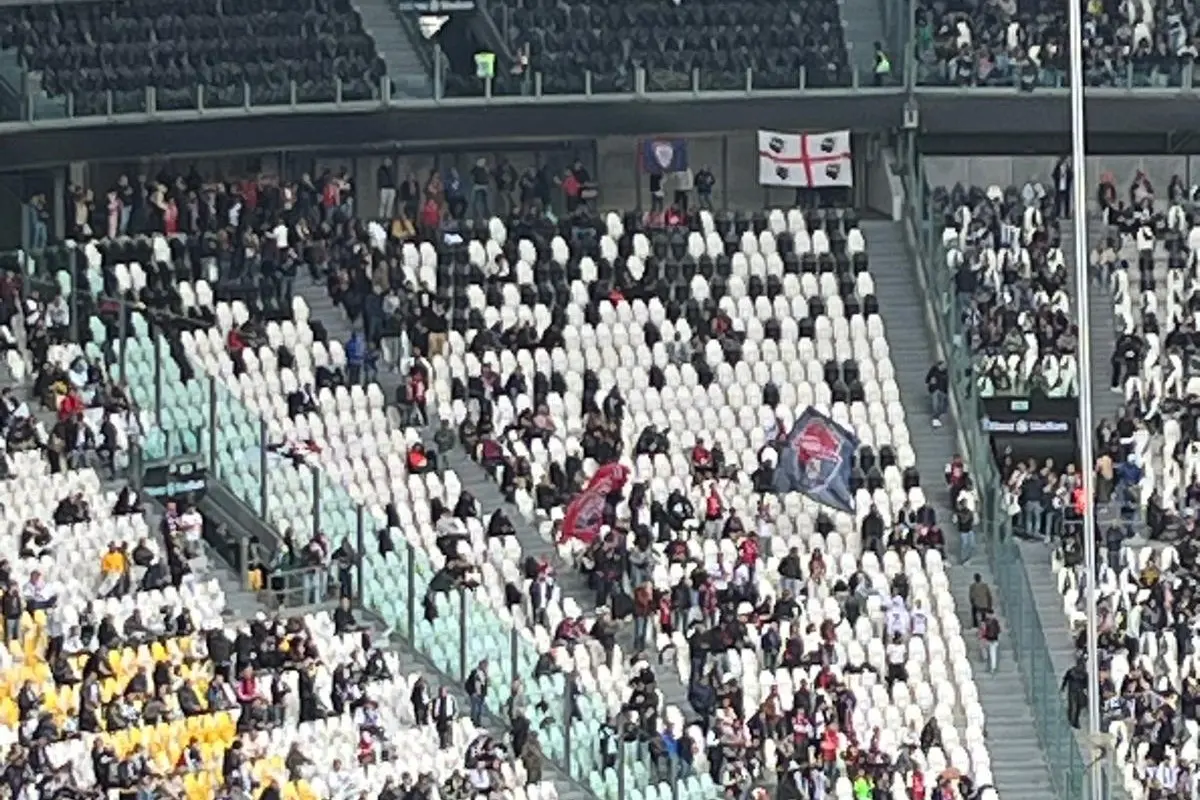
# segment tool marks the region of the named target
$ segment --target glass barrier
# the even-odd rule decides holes
[[[381,106],[488,98],[505,99],[571,96],[575,97],[631,94],[857,90],[901,83],[898,73],[884,79],[854,65],[840,70],[777,70],[756,72],[749,69],[695,70],[690,73],[667,70],[644,70],[632,68],[602,75],[587,72],[556,74],[529,71],[519,74],[501,74],[485,79],[442,72],[430,80],[424,74],[408,80],[346,81],[333,79],[264,85],[195,86],[171,89],[149,87],[130,91],[102,91],[53,94],[22,81],[15,101],[0,105],[0,120],[29,122],[134,115],[260,109],[277,112],[281,109],[314,106],[366,109]]]
[[[197,374],[186,361],[179,343],[183,327],[195,321],[149,311],[107,287],[96,260],[73,245],[47,248],[35,257],[20,253],[0,254],[0,267],[20,273],[22,293],[38,292],[43,298],[71,297],[80,313],[64,339],[75,342],[122,379],[144,419],[139,458],[148,469],[183,462],[198,465],[278,534],[278,542],[260,542],[253,553],[248,542],[225,541],[224,547],[249,588],[273,594],[282,607],[305,607],[349,597],[384,621],[392,635],[399,636],[437,668],[446,684],[458,687],[481,661],[489,662],[486,712],[507,724],[509,702],[518,686],[524,692],[526,713],[544,756],[601,800],[654,795],[661,800],[717,796],[708,776],[696,776],[673,757],[652,759],[648,733],[594,689],[613,678],[604,661],[614,658],[594,644],[575,644],[567,670],[541,655],[551,646],[550,633],[525,623],[523,609],[510,610],[491,589],[462,584],[401,528],[389,528],[380,508],[366,508],[333,476],[320,469],[320,454],[301,445],[282,442],[264,420],[260,403],[269,402],[242,376]],[[314,568],[302,564],[296,553],[317,531],[325,534],[335,548],[348,541],[360,557],[352,568]],[[402,518],[420,519],[421,509],[401,509]],[[170,494],[190,492],[181,481]]]
[[[1010,89],[1036,90],[1040,88],[1068,89],[1070,80],[1069,71],[1065,66],[1022,64],[1002,56],[992,62],[982,63],[940,52],[918,32],[918,41],[914,44],[915,78],[916,86],[935,87]],[[1137,90],[1150,89],[1193,88],[1192,65],[1181,60],[1162,63],[1129,63],[1090,69],[1084,78],[1087,87]]]
[[[919,166],[907,172],[909,205],[908,212],[922,257],[918,260],[935,313],[938,335],[946,351],[952,391],[961,416],[959,428],[966,443],[966,454],[973,480],[980,493],[979,532],[989,558],[1001,604],[1009,622],[1013,658],[1019,663],[1028,701],[1033,709],[1038,739],[1047,756],[1057,795],[1065,800],[1081,797],[1088,773],[1075,732],[1067,723],[1065,702],[1059,688],[1063,676],[1055,670],[1022,555],[1012,535],[1012,523],[1003,494],[1003,482],[991,455],[991,449],[978,420],[978,388],[972,373],[973,360],[962,325],[962,320],[950,282],[950,273],[944,259],[939,216],[933,209],[932,197]]]

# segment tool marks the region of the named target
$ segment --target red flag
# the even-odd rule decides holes
[[[623,488],[628,478],[628,470],[619,464],[608,464],[601,467],[595,474],[585,489],[572,499],[567,508],[560,534],[560,543],[570,539],[577,539],[589,546],[596,538],[602,525],[605,507],[605,500],[608,495]]]

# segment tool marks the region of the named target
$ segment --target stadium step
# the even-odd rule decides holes
[[[986,735],[995,786],[1001,797],[1023,797],[1029,800],[1054,800],[1048,765],[1035,737],[1033,714],[1026,701],[1020,675],[1006,642],[1002,642],[999,670],[990,675],[980,657],[971,626],[968,588],[976,572],[993,587],[995,582],[981,548],[966,566],[958,563],[959,544],[949,524],[951,507],[942,472],[958,448],[956,422],[948,416],[942,429],[934,429],[927,418],[930,405],[923,378],[938,356],[921,311],[925,306],[902,229],[897,223],[865,221],[862,228],[868,245],[877,296],[887,299],[879,305],[901,397],[909,418],[909,427],[925,494],[947,529],[947,570],[968,651],[972,656],[979,700],[988,721]],[[1001,613],[998,618],[1005,638],[1009,629],[1009,620]]]
[[[465,490],[470,491],[484,510],[485,517],[497,508],[503,508],[513,523],[524,556],[546,559],[554,568],[557,582],[563,597],[573,599],[586,614],[596,609],[595,595],[575,566],[564,561],[550,541],[542,536],[534,525],[525,519],[514,505],[507,503],[496,482],[489,477],[481,466],[467,456],[462,449],[457,447],[445,456],[445,464],[458,475]],[[659,667],[656,654],[647,652],[647,660],[654,670],[658,689],[665,703],[677,707],[686,715],[691,714],[687,702],[687,692],[671,659]],[[617,643],[628,657],[634,656],[632,621],[625,620],[617,637]]]
[[[469,702],[462,682],[453,679],[442,672],[430,661],[413,650],[409,643],[393,632],[378,618],[364,612],[359,621],[366,626],[372,641],[384,645],[397,655],[400,674],[421,673],[430,685],[431,694],[436,696],[438,687],[444,686],[457,703],[460,715],[465,716],[469,707]],[[543,780],[554,783],[559,800],[596,800],[595,796],[572,779],[548,758],[543,757]],[[483,727],[495,740],[510,745],[507,735],[507,721],[503,716],[503,709],[489,707],[484,717]],[[408,702],[406,697],[402,702]]]
[[[1113,416],[1122,402],[1124,397],[1111,392],[1111,367],[1110,360],[1116,346],[1117,333],[1112,295],[1108,286],[1089,281],[1087,293],[1091,332],[1090,342],[1091,348],[1089,361],[1092,373],[1091,385],[1095,420]],[[1093,251],[1101,244],[1105,235],[1105,227],[1099,218],[1091,218],[1088,224],[1088,249]],[[1073,237],[1072,222],[1063,222],[1062,235],[1067,238],[1069,231]],[[1160,285],[1164,285],[1165,274],[1159,268]],[[1070,252],[1064,247],[1064,254],[1070,258],[1073,251],[1073,241]],[[1158,267],[1165,266],[1160,254]]]
[[[874,49],[876,41],[883,44],[886,40],[882,10],[878,0],[841,0],[840,4],[844,35],[852,66],[856,67],[862,76],[871,75],[874,70]],[[903,53],[887,53],[897,75],[903,60]]]
[[[365,27],[374,40],[378,51],[387,66],[387,73],[392,83],[394,96],[425,99],[433,96],[432,80],[410,34],[409,21],[401,19],[389,0],[351,0]],[[410,23],[416,25],[415,15]]]
[[[1049,549],[1039,542],[1018,541],[1037,614],[1046,641],[1055,680],[1059,680],[1075,662],[1075,648],[1063,609],[1063,603],[1051,565]],[[1090,339],[1091,349],[1089,362],[1092,372],[1091,384],[1095,419],[1111,416],[1121,399],[1110,391],[1110,370],[1109,359],[1115,346],[1114,314],[1109,289],[1089,281],[1086,291],[1092,334]],[[1074,220],[1060,220],[1063,253],[1068,266],[1072,301],[1081,296],[1074,275]],[[1094,218],[1089,224],[1088,248],[1093,250],[1103,237],[1103,226]],[[1085,711],[1077,738],[1083,754],[1091,751],[1087,738],[1087,716]],[[1110,782],[1110,793],[1113,800],[1127,800],[1128,796],[1120,780]]]
[[[297,278],[295,290],[297,295],[303,298],[308,305],[310,312],[310,319],[320,321],[325,328],[331,342],[336,340],[344,346],[353,331],[362,328],[351,323],[345,311],[333,302],[323,281],[315,281],[305,274]],[[394,404],[396,389],[401,385],[403,376],[397,372],[382,366],[374,379],[380,386],[389,405]]]

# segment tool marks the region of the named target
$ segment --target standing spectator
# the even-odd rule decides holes
[[[453,724],[457,715],[456,703],[446,687],[440,687],[438,697],[433,704],[433,718],[439,741],[439,748],[443,750],[449,749],[452,745]]]
[[[1022,512],[1022,523],[1026,536],[1033,538],[1043,536],[1043,529],[1044,503],[1046,487],[1046,477],[1043,470],[1037,470],[1036,465],[1031,462],[1030,467],[1027,471],[1020,486],[1020,497]]]
[[[1064,219],[1071,219],[1071,203],[1073,183],[1073,167],[1069,156],[1063,156],[1057,161],[1052,174],[1055,191],[1054,201],[1055,215]]]
[[[889,83],[892,69],[890,60],[879,41],[874,42],[874,63],[873,68],[874,82],[876,86],[883,86]]]
[[[347,537],[341,543],[332,556],[337,568],[340,597],[345,600],[353,599],[354,595],[354,582],[353,573],[359,559],[359,555]]]
[[[443,181],[446,201],[450,214],[455,219],[462,219],[466,212],[467,202],[462,179],[457,169],[452,167],[448,171],[444,181]]]
[[[395,178],[391,158],[385,158],[377,171],[377,181],[379,196],[378,216],[384,220],[391,219],[395,210],[395,204],[397,195]]]
[[[1129,377],[1139,375],[1141,371],[1141,363],[1146,350],[1145,342],[1136,330],[1122,334],[1118,339],[1111,358],[1111,368],[1112,372],[1111,389],[1114,393],[1122,394],[1125,380]]]
[[[978,628],[983,620],[994,611],[993,598],[990,588],[983,580],[981,575],[976,572],[969,590],[969,600],[971,611],[973,628]]]
[[[1087,704],[1087,696],[1088,678],[1085,658],[1080,658],[1064,675],[1061,684],[1060,690],[1067,693],[1067,711],[1068,721],[1072,728],[1078,729],[1080,725],[1080,717]]]
[[[351,335],[345,346],[345,350],[347,369],[347,384],[352,386],[361,384],[363,368],[366,358],[366,341],[361,332],[356,329]]]
[[[712,195],[715,184],[715,177],[710,168],[706,165],[696,174],[694,183],[697,194],[698,203],[701,210],[713,210]]]
[[[483,716],[486,710],[486,701],[488,673],[488,662],[486,659],[479,662],[476,668],[468,675],[465,686],[470,706],[469,712],[472,723],[477,727],[481,727]]]
[[[471,214],[477,220],[486,220],[491,216],[490,199],[490,172],[487,165],[486,159],[481,157],[476,162],[471,171],[472,187]]]
[[[664,179],[662,173],[652,173],[649,177],[649,189],[651,197],[651,213],[662,212],[665,208],[665,202]]]
[[[641,651],[646,650],[650,621],[656,612],[653,584],[645,583],[635,587],[633,595],[634,639],[634,650]]]
[[[11,642],[20,640],[21,622],[24,609],[24,603],[18,585],[14,582],[10,582],[4,592],[3,599],[0,603],[3,612],[5,636],[5,640]]]
[[[939,429],[942,425],[942,418],[948,411],[949,376],[945,362],[939,361],[930,368],[925,378],[925,383],[931,399],[932,411],[932,426]]]
[[[968,563],[973,555],[976,543],[976,535],[974,530],[976,522],[975,515],[966,498],[961,498],[954,512],[955,518],[955,524],[960,538],[960,562],[964,564]]]
[[[329,556],[328,547],[324,540],[323,535],[319,534],[312,538],[304,549],[303,558],[304,565],[307,569],[304,579],[307,591],[307,602],[314,605],[324,602],[328,596],[328,576]]]
[[[993,614],[987,613],[979,632],[982,656],[988,667],[990,673],[995,673],[998,667],[1000,627],[999,622]]]
[[[691,168],[686,166],[683,170],[673,173],[674,187],[674,193],[673,197],[674,203],[681,213],[687,214],[690,203],[690,196],[695,184],[695,179]]]

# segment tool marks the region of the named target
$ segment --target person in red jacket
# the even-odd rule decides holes
[[[84,411],[84,404],[78,395],[74,390],[64,396],[58,407],[58,420],[63,421],[70,419]]]
[[[909,789],[910,800],[926,800],[926,794],[925,783],[922,771],[918,769],[912,771],[912,777]]]
[[[422,444],[415,444],[409,451],[407,458],[408,469],[411,474],[421,474],[427,471],[430,466],[429,460]]]
[[[739,555],[739,561],[750,568],[752,576],[756,567],[759,554],[759,545],[757,536],[752,532],[741,539],[738,547]]]
[[[714,539],[721,539],[723,524],[724,510],[722,498],[717,490],[716,484],[714,481],[705,500],[705,532],[708,537]]]
[[[832,722],[827,725],[820,739],[819,747],[822,766],[831,783],[837,776],[837,764],[840,747],[840,738],[837,724]]]
[[[693,477],[696,482],[707,479],[712,477],[713,467],[711,451],[705,446],[705,442],[703,438],[697,438],[696,443],[692,449],[690,457]]]

